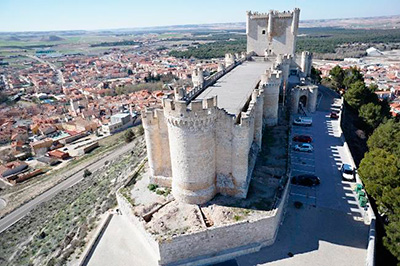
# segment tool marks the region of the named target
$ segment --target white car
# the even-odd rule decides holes
[[[305,152],[312,152],[313,150],[313,146],[311,144],[305,143],[301,143],[303,144],[298,144],[294,146],[294,150],[296,151]]]
[[[340,170],[342,175],[343,180],[348,181],[353,181],[355,177],[355,171],[351,165],[347,164],[343,164]]]
[[[312,126],[312,118],[310,117],[300,117],[296,119],[293,122],[294,125],[301,126]]]

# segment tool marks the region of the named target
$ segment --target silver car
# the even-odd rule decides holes
[[[305,143],[301,143],[303,144],[298,144],[294,146],[294,150],[296,151],[305,152],[312,152],[313,150],[313,146],[311,144]]]

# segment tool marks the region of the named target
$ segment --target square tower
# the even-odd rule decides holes
[[[254,13],[250,11],[247,12],[247,23],[246,27],[247,41],[247,53],[254,52],[259,56],[264,56],[284,54],[288,54],[294,56],[299,22],[300,9],[296,8],[291,12],[287,11],[281,12],[271,10],[269,13]]]

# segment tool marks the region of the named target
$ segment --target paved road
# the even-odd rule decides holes
[[[50,199],[55,196],[59,192],[72,186],[79,182],[83,179],[83,170],[77,172],[64,181],[43,193],[27,203],[23,205],[9,214],[4,217],[0,220],[0,233],[21,219],[37,206],[42,203]],[[116,150],[87,167],[92,173],[99,168],[104,165],[105,161],[109,161],[125,153],[131,149],[135,146],[135,142],[133,142],[128,144],[116,149]]]

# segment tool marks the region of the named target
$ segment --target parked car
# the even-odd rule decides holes
[[[315,186],[320,184],[320,178],[314,175],[307,174],[303,175],[293,176],[291,180],[291,183],[296,185],[309,186]]]
[[[293,122],[294,125],[303,126],[312,126],[312,118],[310,117],[298,117],[300,118],[296,118]]]
[[[311,144],[305,143],[301,143],[303,144],[298,144],[294,146],[294,150],[296,151],[305,152],[312,152],[313,150],[313,146]]]
[[[333,119],[338,119],[339,118],[339,114],[336,112],[331,112],[330,114],[330,118]]]
[[[310,143],[312,142],[312,138],[310,136],[306,135],[297,135],[293,137],[293,141],[298,142],[306,143]]]
[[[355,178],[355,170],[351,165],[347,164],[343,164],[340,170],[342,175],[342,179],[346,181],[353,181]]]

